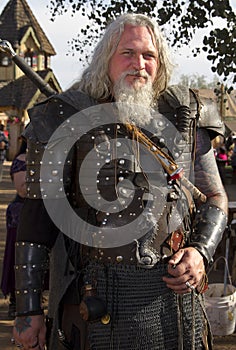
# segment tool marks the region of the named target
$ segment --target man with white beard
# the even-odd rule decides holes
[[[125,118],[122,112],[120,112],[120,118],[122,122],[128,122],[135,121],[136,125],[142,126],[146,125],[150,123],[151,116],[150,109],[154,105],[153,97],[153,93],[152,82],[150,78],[146,73],[137,71],[130,71],[122,73],[118,81],[114,83],[113,91],[115,101],[121,103],[117,105],[122,109],[122,104],[124,104],[126,111],[126,121],[121,118]],[[146,79],[146,83],[143,86],[139,84],[138,80],[136,81],[130,86],[126,83],[125,78],[127,75],[131,75],[135,77],[141,76]],[[137,114],[137,106],[142,106],[142,113],[145,108],[145,113]]]
[[[30,110],[31,123],[24,134],[28,140],[28,195],[22,212],[16,247],[16,288],[17,308],[14,329],[14,340],[17,347],[24,349],[44,349],[46,340],[45,318],[41,303],[42,282],[51,251],[49,316],[53,323],[48,349],[97,350],[142,350],[211,349],[211,336],[201,295],[207,287],[206,269],[221,239],[227,220],[227,198],[218,173],[211,145],[211,138],[222,132],[218,122],[210,125],[211,116],[201,111],[201,104],[195,91],[179,86],[169,86],[172,68],[165,41],[156,23],[145,15],[126,13],[110,24],[95,50],[91,63],[78,83],[61,95],[54,96]],[[196,185],[189,187],[182,181],[183,174]]]

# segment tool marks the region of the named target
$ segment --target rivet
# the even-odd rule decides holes
[[[123,256],[120,255],[116,257],[116,261],[119,263],[123,261]]]

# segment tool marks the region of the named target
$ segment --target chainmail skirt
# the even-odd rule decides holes
[[[203,345],[203,336],[206,325],[205,313],[202,306],[201,297],[194,293],[189,293],[179,296],[169,289],[162,280],[162,276],[166,274],[167,266],[163,263],[159,263],[155,268],[148,270],[131,265],[129,266],[115,265],[105,266],[98,264],[90,264],[87,271],[96,277],[97,285],[97,293],[106,303],[108,312],[111,317],[110,323],[106,325],[102,324],[100,321],[89,324],[88,331],[90,350],[176,350],[180,349],[187,350],[195,350],[206,349]]]

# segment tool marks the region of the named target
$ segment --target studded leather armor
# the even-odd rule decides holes
[[[123,140],[127,138],[133,140],[135,136],[128,133],[124,125],[119,123],[102,125],[86,132],[72,147],[56,153],[50,150],[46,165],[43,156],[46,144],[54,131],[77,111],[97,104],[85,95],[77,92],[71,92],[52,98],[35,108],[31,116],[32,125],[26,132],[29,144],[27,179],[28,189],[28,198],[67,198],[73,208],[84,220],[104,229],[122,225],[133,220],[140,215],[141,219],[136,226],[137,230],[147,221],[147,215],[142,216],[142,212],[148,202],[151,206],[149,210],[150,226],[154,233],[145,227],[146,238],[152,245],[151,251],[160,257],[160,245],[172,231],[176,230],[176,221],[183,224],[182,230],[189,234],[190,228],[189,205],[194,205],[189,203],[189,194],[182,192],[175,182],[168,182],[168,177],[160,166],[150,155],[148,151],[144,150],[137,156],[137,144],[134,151],[131,144],[126,145]],[[160,114],[155,114],[151,123],[143,131],[150,139],[169,153],[184,170],[185,176],[191,179],[192,173],[192,155],[194,151],[195,139],[195,130],[198,124],[200,112],[200,104],[195,93],[180,87],[173,87],[160,97],[156,108]],[[84,240],[85,245],[98,245],[99,250],[91,255],[101,260],[109,250],[104,249],[104,244]],[[116,200],[119,195],[120,210],[107,214],[111,209],[110,202]],[[131,261],[137,257],[137,249],[132,243],[133,249],[128,249]],[[86,171],[81,171],[85,157],[93,150],[92,155],[86,163]],[[131,204],[129,203],[130,193],[134,190],[135,194]],[[47,123],[46,135],[42,132]],[[60,172],[63,162],[65,171]],[[184,216],[180,217],[179,212],[184,212]],[[44,172],[40,172],[43,162]],[[164,205],[165,219],[163,219],[163,209]],[[171,220],[169,213],[173,211]],[[105,201],[99,201],[102,196]],[[142,230],[138,236],[142,237]],[[111,246],[118,246],[119,242]],[[133,188],[129,188],[132,182]],[[111,253],[107,257],[111,259]],[[115,138],[116,144],[112,143]],[[89,257],[91,252],[87,253]]]
[[[118,343],[124,348],[132,348],[155,349],[155,340],[164,348],[175,348],[179,331],[178,327],[183,327],[179,341],[185,341],[184,347],[202,349],[201,338],[205,328],[200,301],[201,296],[186,294],[182,301],[182,310],[177,295],[167,288],[161,278],[166,272],[165,260],[161,259],[166,252],[162,250],[162,244],[172,232],[184,234],[184,243],[189,242],[209,260],[224,228],[223,216],[213,211],[213,220],[217,224],[212,236],[210,228],[203,223],[208,214],[199,212],[200,224],[191,234],[192,215],[195,214],[190,192],[180,183],[170,178],[145,147],[140,147],[135,135],[129,133],[124,125],[118,121],[97,125],[87,130],[86,122],[92,114],[92,122],[100,118],[96,113],[96,108],[88,115],[86,110],[97,103],[78,91],[69,92],[56,96],[37,106],[30,112],[31,124],[25,132],[29,146],[27,173],[28,199],[32,200],[37,199],[54,203],[68,201],[72,209],[83,221],[78,225],[68,222],[81,235],[79,249],[73,251],[73,243],[78,248],[76,236],[63,241],[68,249],[68,254],[72,263],[74,276],[63,276],[66,285],[58,287],[59,303],[65,292],[69,293],[68,302],[72,303],[70,295],[72,279],[81,282],[81,276],[85,283],[93,283],[93,278],[99,280],[97,288],[99,294],[105,301],[113,323],[105,328],[99,323],[89,325],[88,336],[90,344],[98,349],[103,349]],[[192,179],[192,156],[194,152],[196,128],[203,126],[199,122],[200,104],[195,93],[180,87],[174,87],[169,89],[161,96],[150,124],[141,129],[158,147],[164,150],[183,168],[186,176]],[[27,286],[27,290],[22,299],[20,291],[18,314],[25,314],[25,305],[34,300],[29,314],[42,313],[37,291],[41,291],[36,277],[34,287]],[[163,339],[159,322],[150,322],[158,318],[168,325],[170,337]],[[78,110],[78,126],[83,132],[80,138],[76,138],[76,131],[73,125],[73,116]],[[65,143],[59,153],[55,147],[65,135],[71,141],[71,148]],[[55,206],[54,210],[63,224],[65,213]],[[91,235],[83,236],[87,228],[85,222],[95,228]],[[35,273],[31,265],[36,262],[32,261],[23,273]],[[38,260],[45,262],[47,254],[43,246],[43,253]],[[125,243],[120,240],[132,234],[133,230],[134,236]],[[51,137],[59,127],[62,131],[52,139]],[[151,306],[147,309],[138,310],[141,304]],[[131,336],[127,341],[127,328],[132,329]],[[101,105],[100,111],[107,113],[106,105]],[[204,227],[204,236],[199,238],[199,233]],[[148,297],[144,294],[147,285],[149,289]],[[130,224],[131,231],[122,229]],[[204,127],[209,128],[203,116]],[[217,132],[218,127],[211,129],[212,133]],[[107,232],[111,234],[110,242],[108,235],[103,239]],[[55,319],[54,326],[60,328]],[[26,249],[23,244],[18,250]],[[66,272],[62,266],[60,273]],[[29,250],[38,248],[29,246]],[[194,337],[190,333],[194,328]],[[44,270],[42,265],[40,276]],[[20,283],[18,290],[22,289]]]

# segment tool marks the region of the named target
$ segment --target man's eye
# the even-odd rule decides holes
[[[123,50],[123,55],[128,55],[126,56],[131,55],[132,55],[132,51],[128,50],[124,51]]]
[[[144,58],[149,59],[154,58],[155,59],[156,58],[155,54],[151,53],[147,53],[143,55]]]

